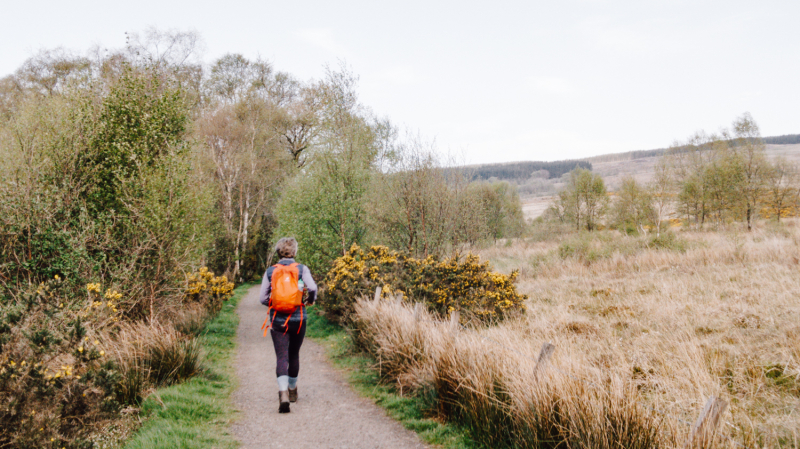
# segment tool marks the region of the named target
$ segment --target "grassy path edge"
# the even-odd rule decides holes
[[[208,322],[204,330],[198,338],[205,354],[202,373],[183,383],[159,389],[149,395],[142,404],[141,416],[144,420],[143,425],[123,447],[127,449],[220,448],[236,448],[238,444],[228,430],[230,422],[235,417],[235,411],[231,404],[231,395],[236,387],[234,360],[236,355],[236,337],[239,320],[236,310],[238,303],[254,284],[244,284],[236,288],[233,297],[224,304],[220,312]]]
[[[357,350],[349,333],[341,327],[329,321],[318,313],[317,307],[308,307],[309,319],[306,336],[314,340],[324,348],[328,359],[337,369],[344,373],[345,378],[359,395],[366,397],[385,410],[390,417],[400,422],[404,427],[417,433],[425,443],[448,449],[475,449],[482,447],[470,439],[465,431],[449,423],[444,423],[428,416],[426,410],[430,409],[434,399],[433,392],[428,395],[402,395],[392,386],[381,383],[375,360]]]

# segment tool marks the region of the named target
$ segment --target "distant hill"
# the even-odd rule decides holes
[[[626,161],[650,157],[655,157],[663,155],[668,149],[662,147],[661,149],[645,150],[639,150],[621,153],[612,153],[581,159],[581,160],[593,163]],[[800,143],[800,134],[792,134],[790,135],[763,137],[764,144],[783,145],[796,144]]]
[[[661,156],[669,149],[666,148],[648,150],[639,150],[620,153],[611,153],[587,158],[549,162],[539,161],[526,161],[468,166],[462,168],[470,171],[474,180],[487,180],[492,178],[522,183],[531,178],[556,179],[578,166],[587,169],[592,170],[594,164],[628,161]],[[790,135],[763,137],[764,144],[781,145],[800,144],[800,134],[790,134]]]

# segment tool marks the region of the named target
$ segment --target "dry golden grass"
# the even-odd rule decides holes
[[[660,246],[650,238],[630,237],[612,231],[588,235],[561,235],[551,241],[502,243],[481,252],[501,270],[521,269],[519,289],[530,296],[527,317],[492,328],[459,332],[447,323],[431,324],[427,316],[395,302],[359,302],[357,329],[364,345],[374,352],[385,375],[408,387],[436,386],[443,414],[476,429],[484,427],[483,441],[502,446],[541,447],[548,438],[563,438],[570,447],[675,447],[683,445],[692,423],[710,396],[718,395],[730,403],[719,432],[748,447],[800,447],[800,229],[796,220],[779,225],[767,224],[752,232],[679,232],[677,239]],[[532,371],[541,345],[548,340],[556,346],[551,368],[537,381]],[[717,438],[716,447],[735,447],[729,438]]]

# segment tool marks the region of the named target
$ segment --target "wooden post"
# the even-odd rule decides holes
[[[377,302],[380,298],[382,290],[382,287],[378,286],[380,287],[376,287],[375,293],[374,296],[374,301],[376,301]]]
[[[418,302],[414,304],[414,309],[413,313],[415,320],[416,321],[420,321],[421,314],[422,312],[422,308],[423,304]]]
[[[544,372],[555,349],[554,345],[548,342],[545,342],[542,347],[539,354],[536,365],[534,369],[534,375],[538,377],[539,373]]]
[[[685,448],[702,448],[707,447],[713,442],[722,414],[727,408],[727,402],[717,397],[711,396],[707,402],[702,412],[693,426],[686,444]]]
[[[450,313],[450,325],[452,329],[450,330],[457,330],[460,326],[460,316],[459,311],[455,310]]]

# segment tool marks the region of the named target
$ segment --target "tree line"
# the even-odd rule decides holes
[[[761,138],[759,126],[747,112],[735,120],[730,128],[714,134],[698,132],[683,143],[677,143],[663,154],[655,166],[652,180],[644,186],[631,177],[624,179],[621,188],[612,194],[608,193],[601,177],[586,170],[576,169],[570,173],[568,185],[558,196],[549,210],[550,216],[560,221],[571,223],[578,229],[594,230],[601,223],[635,232],[645,232],[648,228],[660,232],[666,219],[671,217],[680,218],[690,225],[719,224],[742,221],[750,230],[757,218],[776,218],[797,215],[800,196],[800,170],[796,164],[781,157],[770,160],[765,153],[766,139]]]
[[[545,179],[555,179],[559,178],[577,167],[589,170],[592,170],[592,163],[581,160],[564,160],[551,162],[537,161],[513,162],[509,163],[489,164],[478,165],[464,168],[456,168],[452,170],[463,170],[475,180],[489,180],[493,178],[500,180],[523,181],[530,179],[532,177],[541,177]]]
[[[306,253],[321,265],[346,251],[350,244],[392,243],[395,248],[422,254],[438,254],[479,240],[498,238],[520,232],[523,218],[515,188],[505,183],[474,182],[463,174],[447,171],[435,150],[416,137],[402,135],[388,119],[376,115],[357,98],[357,78],[347,67],[327,68],[323,79],[303,82],[266,61],[229,53],[206,65],[197,54],[199,37],[192,33],[150,31],[131,35],[123,49],[80,54],[61,49],[43,51],[26,61],[15,73],[0,79],[0,148],[3,153],[2,228],[8,246],[1,275],[4,280],[49,276],[70,265],[55,253],[35,255],[28,248],[45,240],[82,251],[82,256],[67,258],[86,265],[72,270],[75,278],[103,277],[151,299],[175,288],[176,275],[202,263],[235,279],[251,279],[263,272],[275,233],[296,233]],[[143,279],[157,279],[150,292],[141,292]],[[36,265],[37,270],[20,272],[18,267]]]

